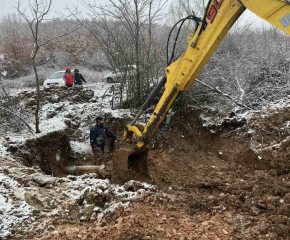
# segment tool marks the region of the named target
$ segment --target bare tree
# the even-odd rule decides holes
[[[40,133],[39,125],[39,121],[40,99],[40,84],[36,66],[36,58],[40,48],[54,40],[70,33],[77,30],[77,29],[70,31],[66,30],[65,33],[53,37],[48,39],[41,37],[41,25],[49,13],[52,5],[52,0],[33,0],[29,2],[29,6],[30,14],[33,16],[31,17],[27,14],[25,8],[23,11],[21,8],[21,3],[19,2],[16,8],[18,12],[24,19],[29,26],[32,37],[33,46],[31,56],[31,63],[35,74],[36,86],[37,93],[36,96],[35,124],[36,133]]]
[[[149,73],[154,73],[153,68],[157,68],[159,64],[155,64],[154,60],[158,60],[158,55],[164,46],[164,37],[160,37],[160,33],[156,31],[158,27],[156,23],[160,21],[167,0],[136,0],[132,1],[114,0],[108,0],[108,4],[103,6],[86,3],[85,4],[90,12],[91,21],[84,21],[84,26],[91,32],[102,48],[113,68],[120,68],[121,66],[127,70],[127,66],[136,65],[136,76],[128,76],[129,71],[125,71],[122,83],[123,87],[127,93],[127,97],[134,100],[129,105],[134,107],[142,102],[142,97],[144,93],[148,92],[149,85],[149,79],[153,77]],[[77,15],[76,19],[82,19],[81,15]]]
[[[171,25],[175,24],[179,20],[188,16],[194,14],[199,17],[202,17],[207,3],[207,1],[203,0],[173,0],[169,8],[168,20]]]
[[[275,100],[283,98],[289,95],[290,90],[289,71],[289,53],[290,49],[287,45],[288,36],[280,31],[275,31],[271,28],[267,28],[251,29],[251,24],[247,25],[240,25],[236,27],[228,34],[201,73],[198,78],[200,82],[196,84],[188,91],[183,93],[181,97],[183,102],[178,105],[195,104],[205,106],[224,112],[226,114],[238,105],[240,109],[245,108],[257,109],[266,104]]]

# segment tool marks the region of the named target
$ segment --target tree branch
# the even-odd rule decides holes
[[[35,136],[33,131],[29,124],[21,117],[17,114],[15,113],[14,112],[2,107],[0,107],[0,109],[5,111],[20,119],[24,124],[27,128],[32,134],[33,135]]]
[[[247,109],[251,109],[251,110],[253,109],[241,103],[237,102],[234,98],[218,89],[217,87],[213,87],[202,82],[198,80],[194,80],[196,81],[202,85],[210,89],[211,90],[212,90],[219,94],[224,96],[229,99],[234,101],[235,104],[242,107]]]
[[[59,35],[47,40],[44,42],[40,44],[39,43],[39,47],[40,47],[47,44],[48,43],[56,39],[70,34],[78,30],[79,28],[80,30],[80,25],[79,27],[73,30],[60,35]]]

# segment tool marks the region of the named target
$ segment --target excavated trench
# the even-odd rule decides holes
[[[100,171],[100,166],[95,166],[95,161],[92,154],[83,155],[79,159],[73,152],[70,146],[70,136],[64,131],[56,131],[39,138],[30,140],[28,140],[22,147],[10,147],[10,151],[14,153],[17,157],[21,159],[25,165],[30,167],[37,166],[46,174],[58,177],[62,177],[71,174],[77,175],[90,172],[98,173],[101,178],[108,177],[114,182],[123,183],[131,179],[148,182],[151,182],[148,172],[147,161],[148,155],[148,151],[133,155],[128,156],[128,153],[124,152],[126,154],[122,158],[122,151],[117,151],[113,154],[106,154],[105,156],[106,170]],[[114,148],[110,139],[107,144],[108,151],[112,151]]]
[[[198,112],[191,111],[179,114],[173,119],[170,131],[167,138],[164,141],[164,136],[157,134],[153,141],[158,142],[158,148],[153,148],[149,146],[149,150],[141,154],[130,155],[125,151],[119,151],[115,149],[114,154],[107,154],[106,159],[106,167],[107,171],[104,176],[110,178],[113,182],[122,183],[132,179],[155,184],[159,186],[165,186],[175,183],[181,183],[195,181],[198,174],[194,174],[198,167],[224,169],[228,168],[232,170],[239,171],[240,166],[251,171],[260,170],[267,171],[281,168],[281,164],[277,165],[273,164],[273,157],[268,154],[261,156],[250,148],[249,136],[241,134],[237,135],[234,130],[242,125],[227,126],[212,133],[209,129],[204,128],[198,116]],[[93,165],[94,161],[91,155],[85,156],[86,160],[77,159],[71,150],[69,142],[70,140],[69,135],[64,131],[56,131],[40,138],[33,140],[28,140],[25,145],[17,149],[11,149],[16,155],[22,158],[26,166],[38,166],[47,174],[60,177],[67,175],[64,170],[64,166],[79,165]],[[119,123],[117,131],[120,135],[122,127]],[[284,164],[282,169],[287,170],[284,166],[285,161],[279,161]]]
[[[17,149],[15,146],[10,149],[16,156],[21,158],[25,165],[30,167],[34,166],[38,166],[42,171],[49,175],[56,176],[60,177],[65,175],[63,170],[65,165],[74,160],[72,156],[71,148],[69,142],[69,137],[66,132],[62,131],[55,131],[37,139],[27,140],[25,144]]]

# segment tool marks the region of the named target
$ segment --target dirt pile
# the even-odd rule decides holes
[[[49,103],[56,103],[68,101],[72,103],[97,102],[98,97],[94,97],[94,93],[92,90],[84,88],[81,86],[74,87],[72,88],[52,86],[48,88],[44,88],[40,90],[40,101],[41,105],[43,105]],[[24,91],[20,93],[16,97],[15,101],[17,101],[23,104],[27,109],[31,110],[35,110],[36,102],[36,92],[34,91]]]
[[[278,174],[286,174],[290,172],[290,128],[290,96],[289,98],[278,102],[272,105],[265,107],[261,111],[253,113],[252,117],[255,121],[250,126],[251,139],[252,143],[251,147],[261,156],[261,161],[269,163],[276,170]]]
[[[20,164],[7,159],[1,158],[0,161],[0,233],[1,239],[20,239],[40,237],[50,232],[55,230],[56,226],[68,224],[78,224],[79,222],[94,221],[104,224],[109,221],[116,212],[121,211],[126,208],[133,202],[138,201],[156,192],[156,187],[145,183],[130,181],[121,186],[112,184],[109,180],[100,180],[96,174],[88,174],[80,176],[70,176],[66,178],[53,178],[43,174],[39,169],[28,168]]]
[[[161,195],[157,197],[147,197],[143,202],[135,204],[121,213],[120,216],[116,216],[116,220],[107,226],[89,224],[80,230],[74,229],[66,229],[60,228],[52,235],[41,239],[76,239],[133,239],[139,240],[152,239],[225,239],[231,239],[232,232],[236,230],[230,225],[234,222],[233,217],[230,213],[224,214],[218,214],[213,217],[208,214],[200,214],[197,219],[185,213],[178,210],[168,210],[168,208],[164,206],[164,202],[170,202],[178,200],[171,196]],[[221,223],[225,218],[227,219],[227,223]]]

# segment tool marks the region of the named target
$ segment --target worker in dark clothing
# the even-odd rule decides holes
[[[75,69],[74,72],[74,76],[73,74],[74,80],[74,84],[77,85],[82,85],[84,81],[86,84],[86,81],[82,75],[83,74],[80,74],[78,69]]]
[[[99,116],[96,119],[96,125],[93,126],[90,131],[90,141],[92,148],[92,149],[96,162],[97,165],[102,164],[104,156],[104,150],[106,142],[106,138],[108,137],[113,139],[115,140],[117,139],[115,135],[106,127],[104,126],[104,122],[103,117]]]

